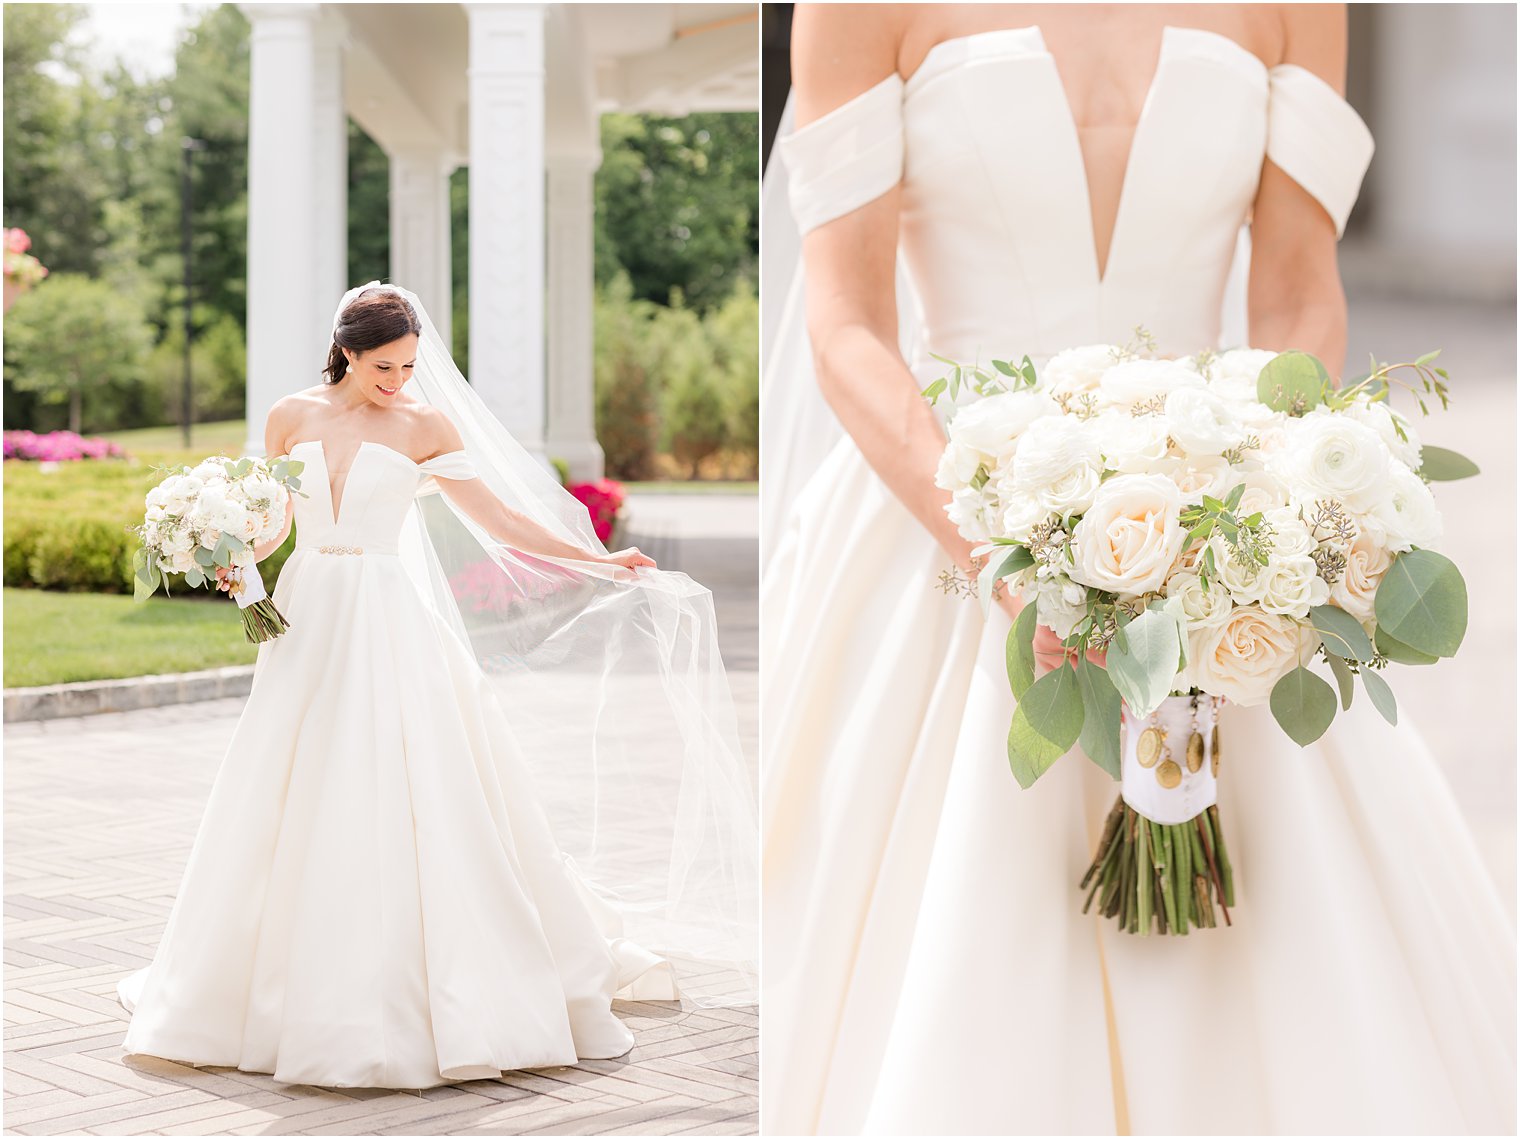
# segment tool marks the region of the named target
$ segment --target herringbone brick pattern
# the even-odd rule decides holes
[[[626,1057],[412,1092],[281,1085],[266,1076],[225,1069],[198,1069],[145,1057],[123,1058],[120,1046],[127,1016],[114,995],[119,978],[149,962],[174,898],[207,793],[244,700],[234,699],[99,716],[7,725],[5,736],[5,1131],[14,1134],[752,1134],[756,1132],[757,1018],[754,1008],[702,1010],[657,1003],[620,1003],[617,1007],[638,1040]],[[753,737],[753,676],[733,675],[747,745]]]

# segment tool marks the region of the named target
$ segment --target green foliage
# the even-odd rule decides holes
[[[648,340],[657,305],[633,298],[631,282],[621,274],[606,289],[599,289],[594,308],[595,340],[595,420],[597,437],[604,451],[608,476],[634,480],[651,477],[658,440],[658,400]]]
[[[1010,766],[1021,787],[1028,788],[1057,760],[1078,742],[1084,724],[1084,707],[1075,669],[1062,665],[1036,680],[1018,703],[1010,726],[1007,748]]]
[[[716,365],[713,348],[699,315],[684,306],[680,291],[672,291],[673,305],[661,311],[652,328],[656,372],[663,388],[661,404],[662,420],[661,445],[678,460],[691,465],[691,478],[699,477],[699,463],[722,447],[726,434],[725,409],[722,395],[714,379]]]
[[[699,113],[680,118],[610,113],[601,117],[602,163],[596,177],[596,280],[608,286],[620,270],[628,275],[635,296],[668,305],[673,289],[679,289],[693,309],[704,313],[730,296],[738,279],[755,280],[758,261],[758,116],[753,113]]]
[[[708,315],[704,321],[713,347],[717,376],[723,394],[727,424],[726,446],[748,457],[750,478],[758,477],[759,447],[759,303],[754,289],[749,279],[739,278],[730,296]]]
[[[1117,636],[1107,651],[1106,662],[1109,678],[1125,701],[1137,715],[1147,715],[1158,707],[1171,690],[1176,676],[1185,660],[1186,641],[1179,609],[1159,605],[1145,611],[1124,626],[1122,638]]]
[[[1302,666],[1285,674],[1273,687],[1269,702],[1271,712],[1286,734],[1302,747],[1317,740],[1329,726],[1335,716],[1337,704],[1336,693],[1326,681]]]
[[[1005,664],[1011,690],[1016,699],[1021,699],[1033,683],[1036,663],[1033,641],[1038,626],[1037,601],[1031,600],[1024,605],[1010,630],[1005,646]]]
[[[135,297],[98,280],[71,273],[57,273],[15,305],[5,321],[5,378],[15,389],[35,392],[45,404],[66,405],[69,409],[69,428],[77,432],[104,426],[105,412],[141,385],[152,334]]]
[[[1416,549],[1396,555],[1380,582],[1374,600],[1374,610],[1379,630],[1385,630],[1389,638],[1420,653],[1438,657],[1449,657],[1455,654],[1465,634],[1468,615],[1468,604],[1465,582],[1454,563],[1433,551]]]
[[[193,422],[218,421],[242,417],[244,413],[246,396],[246,350],[241,324],[228,314],[208,314],[208,321],[199,330],[191,348]],[[156,421],[177,423],[182,420],[183,385],[184,381],[183,325],[174,325],[151,353],[147,367],[148,384],[153,396]]]
[[[1085,754],[1115,780],[1121,779],[1122,763],[1120,748],[1120,733],[1122,700],[1105,668],[1092,662],[1083,654],[1078,658],[1076,671],[1084,709],[1083,725],[1079,741]]]
[[[1476,464],[1466,457],[1455,451],[1425,444],[1421,449],[1421,466],[1419,472],[1429,481],[1454,481],[1477,475],[1480,471]]]

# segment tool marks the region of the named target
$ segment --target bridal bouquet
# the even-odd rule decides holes
[[[213,455],[194,467],[180,467],[148,492],[144,522],[134,529],[142,544],[134,556],[135,598],[138,602],[153,594],[166,573],[183,573],[189,586],[199,587],[215,581],[217,568],[234,570],[229,590],[240,606],[247,638],[255,644],[281,635],[289,626],[266,593],[254,556],[254,544],[275,538],[282,530],[290,491],[299,491],[302,462],[283,457],[270,464],[255,456],[235,460]]]
[[[1006,644],[1008,679],[1018,702],[1008,734],[1008,759],[1026,789],[1074,744],[1122,783],[1083,889],[1128,932],[1185,934],[1190,926],[1214,926],[1216,904],[1227,922],[1235,891],[1215,800],[1221,703],[1268,704],[1280,728],[1301,747],[1319,738],[1360,687],[1390,724],[1398,713],[1384,670],[1390,663],[1429,664],[1455,653],[1466,630],[1466,586],[1455,564],[1431,549],[1441,536],[1441,519],[1427,483],[1478,473],[1462,455],[1422,444],[1411,422],[1388,406],[1394,384],[1407,388],[1424,414],[1429,396],[1447,402],[1446,371],[1432,366],[1434,352],[1407,364],[1373,364],[1369,373],[1338,387],[1312,354],[1243,348],[1176,359],[1155,358],[1153,340],[1140,328],[1137,344],[1080,346],[1054,355],[1038,374],[1031,361],[992,361],[991,370],[936,357],[952,369],[922,394],[957,400],[936,482],[953,494],[948,514],[985,560],[974,586],[985,610],[1005,589],[1025,601]],[[1076,663],[1035,676],[1036,624],[1052,629]]]

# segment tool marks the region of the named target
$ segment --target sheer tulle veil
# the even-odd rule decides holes
[[[748,1004],[756,999],[758,872],[756,815],[751,773],[740,748],[731,694],[719,650],[711,592],[682,573],[533,556],[500,543],[459,509],[430,477],[423,482],[401,538],[401,558],[423,597],[474,653],[506,716],[561,847],[606,915],[609,937],[622,936],[669,961],[682,997],[702,1006]],[[585,507],[508,432],[466,380],[415,293],[375,280],[345,293],[333,318],[368,288],[394,291],[410,302],[422,327],[408,394],[443,411],[457,427],[475,471],[497,497],[567,541],[604,553]]]

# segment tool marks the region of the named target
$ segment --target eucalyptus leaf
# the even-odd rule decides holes
[[[1017,704],[1007,739],[1010,767],[1021,786],[1027,788],[1078,741],[1083,726],[1084,711],[1075,671],[1063,665],[1036,680]]]
[[[1386,631],[1380,628],[1375,631],[1374,640],[1377,650],[1392,662],[1408,665],[1430,665],[1438,662],[1440,658],[1429,654],[1419,652],[1388,635]]]
[[[1374,610],[1378,626],[1392,638],[1419,652],[1440,657],[1452,657],[1461,644],[1467,624],[1468,604],[1465,581],[1454,563],[1434,551],[1417,549],[1397,554],[1379,583],[1374,600]]]
[[[1147,715],[1155,710],[1170,691],[1179,668],[1179,655],[1186,650],[1176,616],[1171,612],[1156,606],[1139,615],[1124,628],[1123,645],[1117,635],[1111,644],[1106,657],[1109,678],[1124,700],[1137,715]]]
[[[1120,731],[1122,699],[1103,666],[1092,663],[1084,654],[1078,658],[1076,672],[1084,710],[1083,723],[1079,741],[1082,750],[1091,760],[1116,780],[1121,778]]]
[[[1386,681],[1375,671],[1365,667],[1360,673],[1364,687],[1375,708],[1390,725],[1397,725],[1397,707],[1394,693]]]
[[[1333,651],[1327,655],[1327,660],[1340,692],[1342,710],[1349,709],[1354,695],[1355,687],[1355,677],[1345,660]]]
[[[212,551],[206,549],[202,546],[197,546],[194,551],[194,559],[200,565],[208,568],[216,564]]]
[[[1332,654],[1366,663],[1372,659],[1373,647],[1370,639],[1359,622],[1347,612],[1335,606],[1327,604],[1310,609],[1309,616],[1314,627],[1320,633],[1328,651]]]
[[[140,573],[134,577],[134,602],[141,602],[153,594],[159,583],[159,574],[156,566],[149,565],[146,569],[147,573]]]
[[[1320,404],[1322,391],[1329,381],[1329,375],[1323,363],[1310,353],[1292,350],[1279,354],[1267,363],[1258,375],[1257,392],[1259,401],[1276,410],[1300,416]]]
[[[1037,626],[1037,611],[1035,602],[1031,601],[1024,606],[1010,630],[1005,647],[1006,668],[1011,689],[1016,699],[1022,699],[1034,681],[1035,661],[1033,642]]]
[[[1419,473],[1431,481],[1454,481],[1478,475],[1481,471],[1473,461],[1457,452],[1443,448],[1427,445],[1421,448],[1421,465]]]
[[[1333,720],[1336,713],[1336,693],[1327,682],[1301,665],[1276,681],[1270,696],[1270,708],[1274,717],[1287,735],[1302,747],[1320,738]]]

